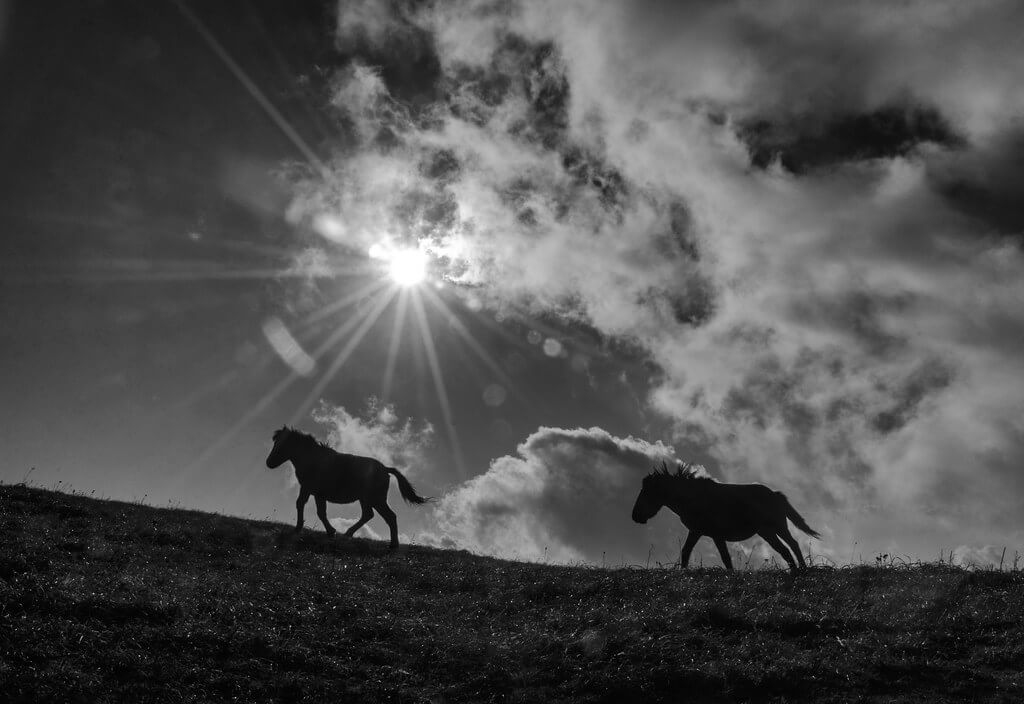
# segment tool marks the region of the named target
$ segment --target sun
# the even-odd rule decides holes
[[[403,287],[411,287],[419,284],[426,279],[428,259],[426,253],[419,249],[411,249],[398,250],[391,253],[388,259],[388,274],[395,283]]]
[[[370,247],[368,254],[372,258],[381,261],[384,266],[384,271],[394,284],[402,288],[410,288],[416,286],[425,281],[428,275],[429,257],[423,247],[416,247],[396,248],[380,243],[376,243]]]

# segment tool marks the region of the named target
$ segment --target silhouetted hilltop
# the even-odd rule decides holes
[[[294,535],[286,525],[101,500],[6,484],[0,487],[0,684],[6,701],[357,701],[376,702],[539,701],[1021,701],[1024,689],[1024,573],[969,571],[948,567],[814,569],[796,576],[780,570],[748,572],[604,569],[516,563],[411,545],[390,556],[383,541],[330,539],[320,530]]]

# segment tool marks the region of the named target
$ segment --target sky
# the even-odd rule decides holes
[[[1024,5],[1010,1],[878,3],[468,0],[436,1],[9,2],[0,2],[0,480],[291,523],[296,485],[289,469],[265,468],[272,431],[288,423],[348,451],[397,465],[435,504],[408,508],[391,492],[404,540],[517,559],[590,564],[671,564],[686,531],[667,509],[641,527],[629,515],[643,476],[663,461],[701,464],[720,482],[761,482],[785,492],[823,539],[800,541],[816,559],[846,564],[886,555],[987,564],[1024,549],[1024,183],[1017,167],[1024,156]],[[757,568],[771,553],[755,539],[732,546],[735,563]],[[357,505],[329,508],[339,527],[359,517]],[[709,540],[691,563],[721,564]],[[372,538],[384,530],[378,518],[363,529]]]

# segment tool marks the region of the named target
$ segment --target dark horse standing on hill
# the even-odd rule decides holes
[[[333,535],[337,530],[327,521],[326,502],[339,503],[361,502],[362,514],[359,520],[347,529],[345,536],[351,536],[374,516],[374,508],[386,521],[390,530],[390,548],[398,547],[396,515],[387,503],[391,474],[396,477],[401,495],[410,504],[423,504],[430,500],[417,494],[411,484],[397,469],[388,467],[372,458],[340,453],[309,435],[285,426],[273,434],[274,446],[266,460],[267,468],[275,468],[290,460],[294,466],[300,490],[296,503],[297,515],[296,530],[301,530],[304,522],[304,507],[311,495],[315,498],[317,513],[328,534]]]
[[[646,476],[632,512],[633,521],[644,524],[665,505],[677,514],[689,532],[681,551],[680,566],[686,568],[695,543],[705,535],[712,538],[727,569],[733,568],[725,541],[740,541],[758,535],[783,556],[792,570],[798,567],[786,545],[792,550],[802,570],[806,565],[797,542],[788,529],[787,518],[802,531],[816,538],[820,537],[793,507],[783,494],[760,484],[734,484],[720,483],[690,465],[683,465],[673,474],[664,463],[661,468]]]

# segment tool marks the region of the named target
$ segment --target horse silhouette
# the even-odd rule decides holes
[[[632,512],[632,520],[644,524],[664,506],[675,512],[689,531],[680,556],[680,568],[687,567],[694,545],[704,535],[712,538],[727,569],[734,568],[725,542],[740,541],[758,535],[781,554],[792,570],[807,568],[798,544],[788,529],[787,518],[803,532],[816,538],[820,537],[793,507],[784,494],[760,484],[731,484],[718,482],[699,469],[683,463],[673,474],[664,462],[661,467],[645,477]]]
[[[390,549],[398,547],[396,515],[387,502],[391,474],[396,477],[401,496],[410,504],[423,504],[432,500],[418,495],[409,481],[397,469],[386,466],[376,459],[338,452],[310,435],[286,426],[272,434],[274,445],[266,460],[267,468],[276,468],[288,461],[292,461],[300,488],[296,502],[297,516],[296,531],[301,530],[304,523],[304,508],[310,496],[314,497],[319,518],[330,536],[337,531],[327,520],[326,503],[348,503],[359,501],[362,511],[360,519],[346,530],[345,536],[351,536],[373,517],[375,509],[387,523],[390,530]]]

